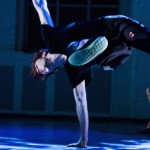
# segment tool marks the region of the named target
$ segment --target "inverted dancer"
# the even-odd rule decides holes
[[[46,0],[32,0],[34,6],[39,16],[41,24],[42,37],[43,37],[47,49],[43,49],[35,54],[32,63],[32,73],[33,77],[43,80],[45,79],[58,70],[60,66],[64,65],[71,83],[73,90],[76,106],[77,115],[79,120],[81,135],[79,141],[75,143],[68,145],[74,147],[87,147],[88,139],[88,128],[89,124],[87,102],[86,91],[86,87],[92,78],[92,72],[91,67],[93,64],[97,64],[105,70],[113,70],[126,62],[132,53],[131,47],[133,47],[143,51],[143,52],[150,53],[150,30],[143,25],[131,18],[124,16],[120,15],[114,16],[102,16],[102,17],[87,21],[78,21],[62,27],[55,27],[52,20],[50,12],[48,9]]]

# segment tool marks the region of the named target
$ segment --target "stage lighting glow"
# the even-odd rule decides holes
[[[101,142],[98,144],[103,145],[104,145],[107,150],[109,150],[106,148],[110,148],[110,150],[117,150],[122,149],[120,150],[124,149],[122,150],[130,149],[142,150],[140,149],[144,150],[149,150],[150,148],[150,140],[122,140],[117,143],[115,142],[116,143]]]
[[[0,137],[0,149],[6,150],[10,149],[8,150],[43,150],[41,149],[46,150],[79,150],[79,148],[75,148],[67,147],[64,145],[49,144],[37,143],[30,142],[23,140],[15,138]],[[89,146],[89,147],[85,149],[87,150],[99,150],[99,147],[95,147]]]

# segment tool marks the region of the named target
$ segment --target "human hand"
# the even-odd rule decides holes
[[[83,148],[87,148],[87,145],[81,145],[81,143],[70,143],[72,144],[68,144],[67,147],[74,147]]]
[[[72,143],[67,145],[67,147],[74,147],[83,148],[87,148],[87,140],[81,140],[81,139],[76,143]]]

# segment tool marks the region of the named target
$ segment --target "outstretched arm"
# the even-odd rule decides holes
[[[81,136],[78,142],[76,143],[70,144],[67,146],[72,147],[87,147],[88,137],[88,130],[89,122],[88,115],[87,100],[86,96],[85,81],[83,81],[73,89],[73,91],[76,103],[76,108],[77,114],[79,121],[81,133]]]
[[[41,24],[51,25],[49,26],[53,27],[54,26],[50,13],[47,6],[47,1],[45,0],[32,0],[32,2],[34,6],[34,7],[36,10],[39,16],[39,17]]]

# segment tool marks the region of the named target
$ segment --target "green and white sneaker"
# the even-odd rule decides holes
[[[93,40],[89,40],[83,47],[75,52],[71,55],[69,56],[68,61],[71,65],[76,66],[82,66],[87,64],[97,57],[100,54],[106,49],[108,45],[108,41],[107,41],[106,37],[102,36],[100,37],[99,37]]]

